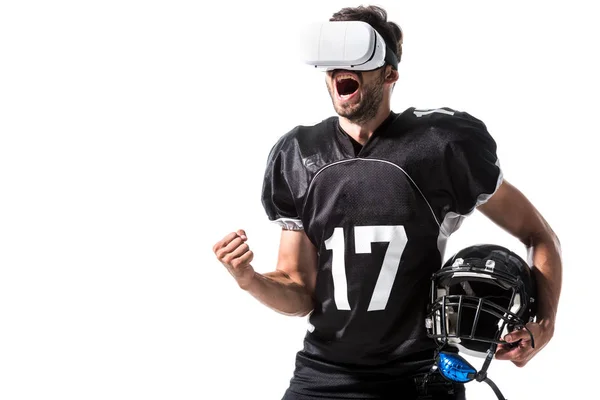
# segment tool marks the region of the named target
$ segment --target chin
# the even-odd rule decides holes
[[[348,119],[351,120],[356,116],[356,112],[359,108],[357,104],[356,106],[352,107],[335,107],[335,109],[336,113],[340,116]]]
[[[360,99],[357,99],[357,101],[350,103],[344,102],[340,102],[336,99],[335,104],[334,102],[334,107],[337,113],[343,116],[350,115],[350,116],[355,113],[355,112],[361,108],[361,104]]]

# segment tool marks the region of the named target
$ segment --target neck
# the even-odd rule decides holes
[[[341,116],[339,118],[339,122],[342,129],[355,140],[361,144],[364,145],[373,134],[376,129],[387,119],[390,114],[391,110],[389,103],[384,101],[374,118],[365,122],[356,123]]]

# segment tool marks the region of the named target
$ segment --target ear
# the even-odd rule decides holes
[[[390,83],[390,84],[394,83],[399,79],[399,75],[398,71],[388,64],[385,69],[385,83]]]

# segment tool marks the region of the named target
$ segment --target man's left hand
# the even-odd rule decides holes
[[[531,337],[528,331],[525,329],[516,330],[506,335],[503,339],[512,345],[507,344],[499,345],[495,355],[496,359],[503,360],[510,360],[518,367],[524,367],[541,349],[545,347],[552,337],[554,332],[554,325],[546,321],[528,323],[526,326],[533,336],[535,348],[532,348]]]

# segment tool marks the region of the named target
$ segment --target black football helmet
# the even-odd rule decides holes
[[[500,400],[505,400],[497,386],[487,376],[487,370],[495,352],[498,344],[509,344],[501,339],[508,333],[517,329],[524,329],[528,331],[534,347],[534,339],[526,324],[535,320],[536,310],[536,287],[534,277],[529,265],[515,253],[501,246],[490,244],[480,244],[463,249],[450,258],[432,277],[429,308],[426,320],[427,335],[436,341],[438,348],[436,358],[436,364],[433,369],[452,381],[465,383],[474,380],[488,383]],[[485,358],[482,368],[478,371],[456,352]]]
[[[454,347],[468,355],[486,357],[492,344],[495,352],[496,344],[505,343],[501,338],[508,333],[516,329],[525,329],[528,322],[534,321],[536,312],[536,289],[534,277],[529,265],[517,254],[501,246],[490,244],[480,244],[463,249],[450,258],[432,278],[430,303],[426,323],[428,335],[436,341],[439,347],[446,346]]]

